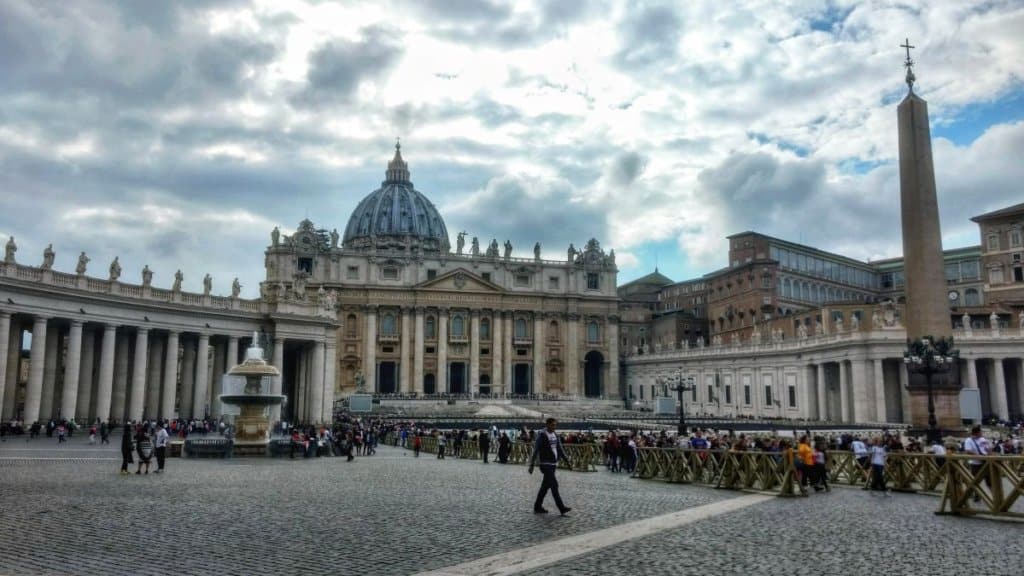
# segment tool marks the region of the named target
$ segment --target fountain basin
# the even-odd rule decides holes
[[[222,402],[241,406],[249,405],[266,406],[272,406],[281,404],[287,396],[282,395],[266,394],[231,394],[229,395],[220,395],[219,397]]]

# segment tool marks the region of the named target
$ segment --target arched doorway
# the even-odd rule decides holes
[[[398,366],[396,362],[388,361],[384,361],[379,363],[377,376],[378,388],[378,392],[385,394],[392,394],[397,392]]]
[[[479,394],[491,394],[491,380],[490,375],[486,374],[482,374],[479,379]]]
[[[526,395],[530,394],[530,369],[531,365],[528,363],[516,363],[513,367],[513,394],[522,395]]]
[[[423,385],[425,394],[436,394],[436,376],[433,374],[425,374]]]
[[[586,397],[595,398],[602,396],[602,383],[601,379],[604,361],[603,356],[600,352],[595,350],[590,352],[585,356],[584,377],[584,392]]]
[[[449,377],[448,392],[452,394],[463,394],[467,392],[467,365],[463,362],[451,362],[449,365]]]

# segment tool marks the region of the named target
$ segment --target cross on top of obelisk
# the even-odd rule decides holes
[[[916,79],[913,70],[914,61],[912,59],[910,55],[910,50],[916,47],[909,44],[909,38],[907,38],[904,44],[899,46],[906,49],[906,59],[904,64],[906,69],[906,82],[911,93],[913,90],[913,84]]]

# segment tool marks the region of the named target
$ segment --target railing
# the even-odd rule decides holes
[[[781,496],[794,496],[800,491],[792,458],[783,453],[759,452],[729,452],[722,450],[696,450],[677,448],[639,448],[634,476],[638,478],[662,480],[667,482],[700,484],[717,488],[774,492]]]
[[[945,463],[945,486],[938,514],[947,514],[968,516],[981,515],[1019,519],[1024,519],[1024,507],[1018,506],[1016,511],[1011,509],[1024,495],[1024,457],[956,455],[947,457]],[[978,464],[972,465],[972,461]]]
[[[77,286],[77,281],[78,277],[74,275],[61,272],[54,271],[52,276],[54,284],[60,286],[73,288]]]
[[[596,471],[598,465],[602,464],[602,451],[600,446],[596,444],[562,444],[569,462],[561,461],[559,467],[565,469],[581,472]],[[457,456],[452,440],[448,440],[445,454],[464,459],[481,459],[478,442],[474,440],[464,442],[461,446]],[[513,441],[508,458],[508,463],[515,464],[528,464],[532,455],[532,443]],[[421,451],[432,454],[438,454],[438,447],[437,438],[432,436],[420,436]],[[490,445],[489,454],[498,454],[498,442],[492,441]],[[413,440],[411,436],[406,443],[406,450],[413,450]]]

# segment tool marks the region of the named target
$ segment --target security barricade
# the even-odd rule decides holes
[[[966,516],[981,515],[1024,520],[1024,505],[1015,506],[1024,494],[1024,456],[992,456],[954,455],[945,457],[945,484],[938,514],[946,514]]]

